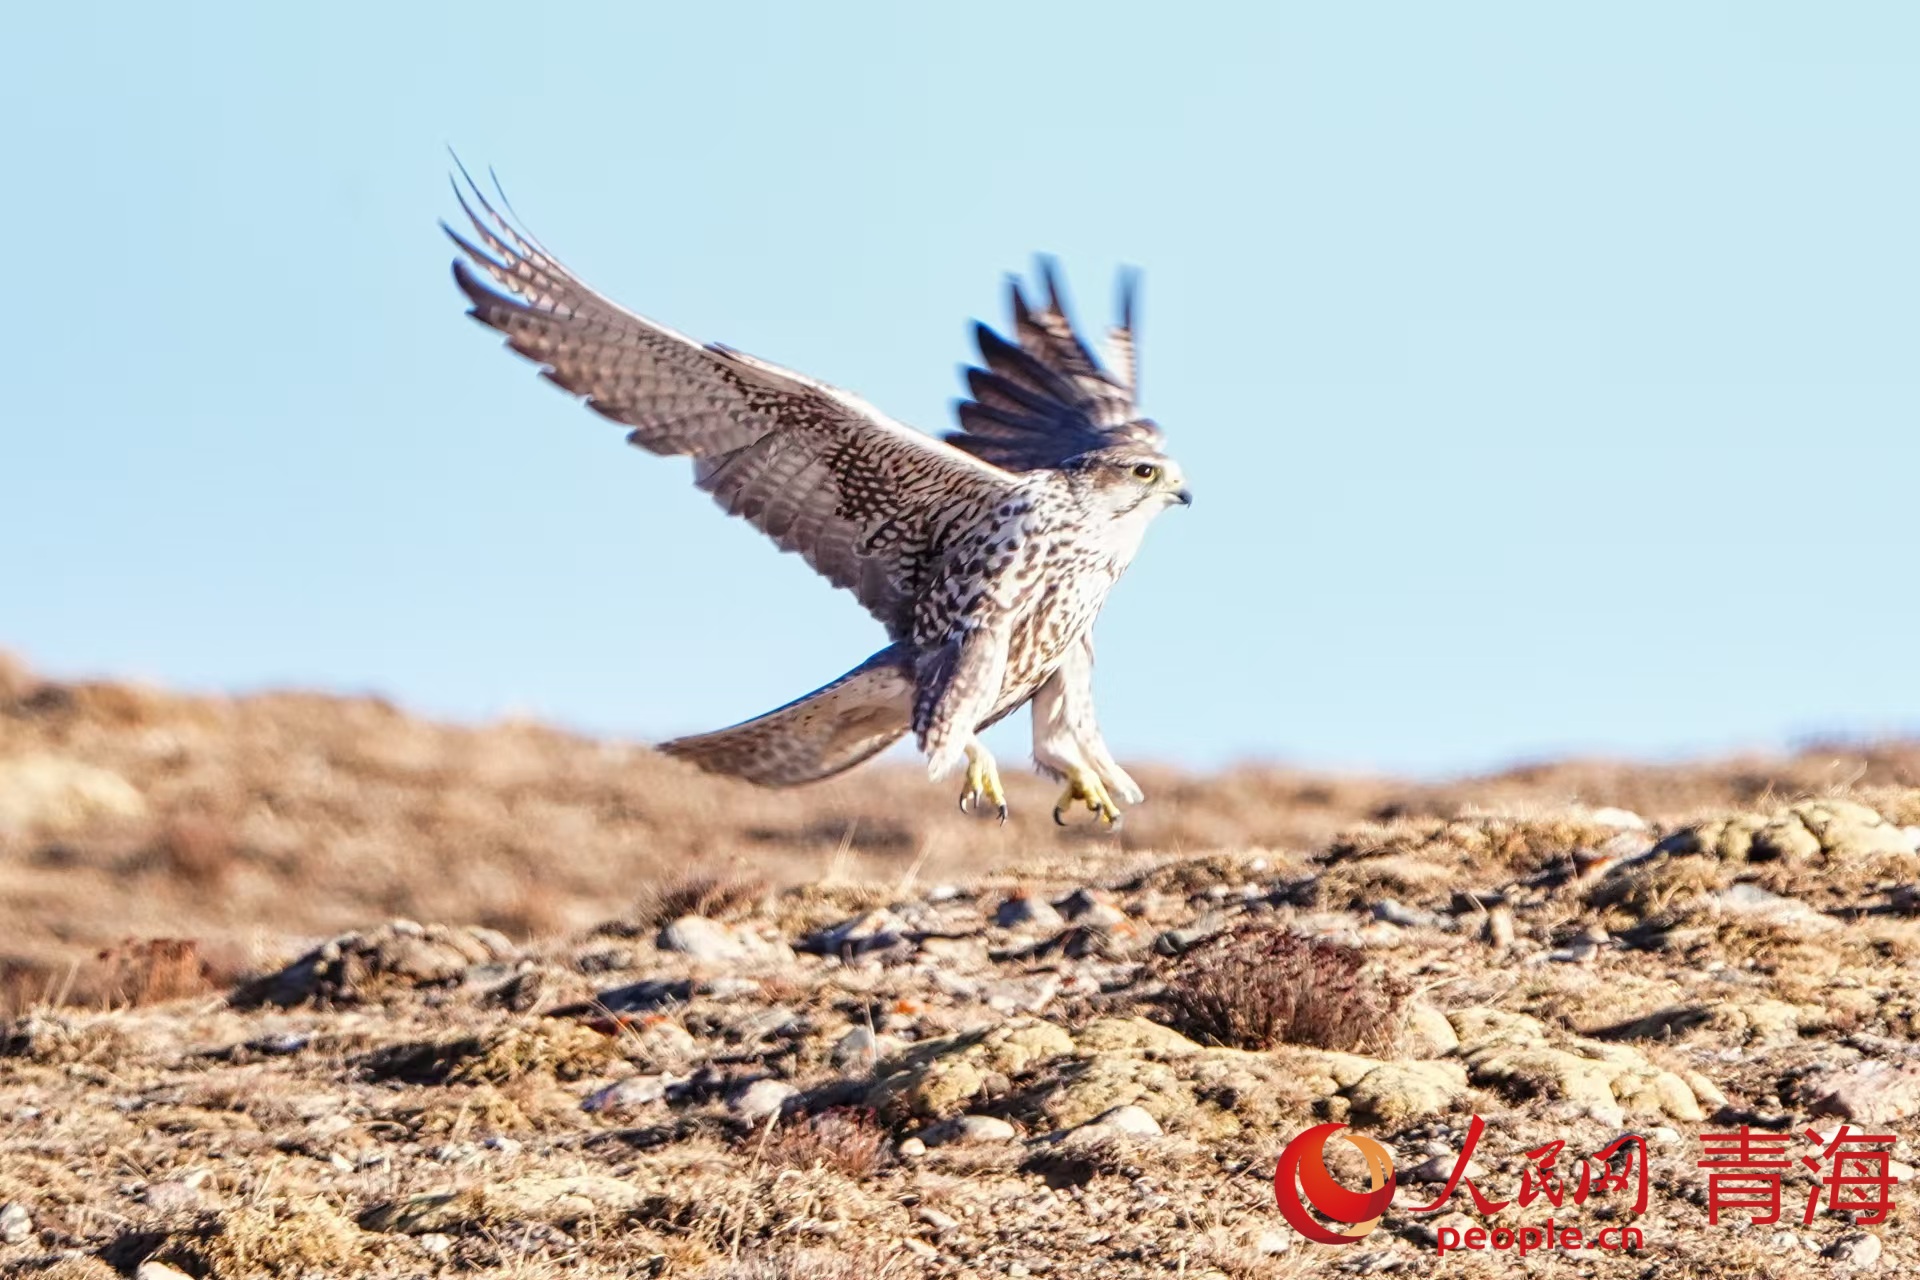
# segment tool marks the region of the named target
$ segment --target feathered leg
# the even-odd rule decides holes
[[[1113,759],[1100,734],[1095,716],[1091,687],[1093,652],[1090,635],[1076,645],[1035,695],[1032,704],[1035,765],[1044,774],[1068,784],[1054,811],[1055,820],[1064,824],[1066,810],[1082,803],[1110,827],[1119,823],[1122,815],[1114,797],[1127,804],[1136,804],[1145,798],[1136,783]]]
[[[977,729],[993,711],[1003,684],[1007,654],[1004,640],[989,627],[977,626],[967,629],[922,660],[918,673],[913,726],[928,761],[929,776],[937,781],[967,761],[967,781],[960,799],[961,809],[985,812],[990,804],[1004,822],[1007,810],[996,764],[977,737]]]

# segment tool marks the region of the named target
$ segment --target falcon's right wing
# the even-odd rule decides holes
[[[1045,305],[1035,310],[1017,279],[1008,284],[1016,339],[1009,341],[983,323],[974,328],[984,366],[965,372],[972,397],[956,407],[962,430],[948,434],[945,440],[982,459],[1015,472],[1052,468],[1082,452],[1128,442],[1159,448],[1164,438],[1158,426],[1138,415],[1134,320],[1136,280],[1130,273],[1121,280],[1120,319],[1108,335],[1114,370],[1104,369],[1088,349],[1068,317],[1052,262],[1041,260]]]
[[[544,367],[544,376],[602,415],[630,427],[629,442],[654,452],[692,457],[699,486],[859,599],[899,639],[909,631],[912,603],[936,567],[937,518],[960,505],[992,506],[1013,491],[1017,479],[988,462],[898,423],[849,394],[728,348],[701,344],[620,307],[587,286],[489,204],[471,180],[454,188],[479,244],[442,225],[468,260],[453,262],[455,281],[473,304],[469,314],[505,335],[509,347]]]

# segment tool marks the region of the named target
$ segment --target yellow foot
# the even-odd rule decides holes
[[[1009,810],[995,761],[983,748],[971,745],[967,749],[968,763],[965,788],[959,799],[959,808],[964,812],[984,815],[991,807],[996,813],[1002,825],[1008,820]]]
[[[1102,780],[1090,770],[1073,770],[1068,775],[1068,786],[1053,810],[1054,819],[1058,825],[1066,826],[1066,811],[1081,802],[1109,828],[1116,828],[1122,823],[1122,815]]]

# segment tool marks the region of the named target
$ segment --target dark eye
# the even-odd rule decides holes
[[[1141,463],[1132,468],[1132,472],[1139,479],[1149,481],[1156,479],[1160,473],[1160,469],[1157,465],[1149,463]]]

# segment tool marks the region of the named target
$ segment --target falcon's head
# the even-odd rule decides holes
[[[1091,505],[1115,519],[1150,518],[1172,505],[1191,506],[1192,498],[1179,464],[1158,450],[1131,442],[1088,451],[1064,461],[1059,470],[1080,478]]]

